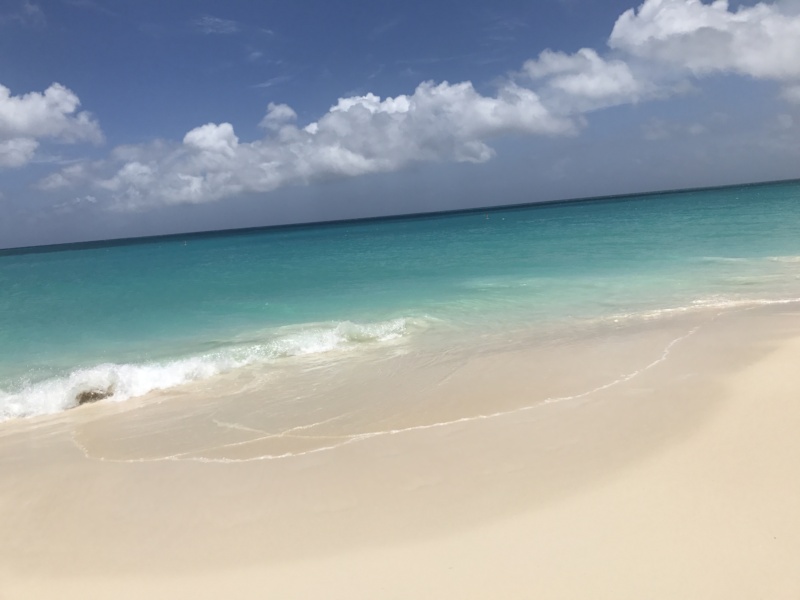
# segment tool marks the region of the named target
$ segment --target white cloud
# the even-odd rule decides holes
[[[201,153],[207,153],[211,155],[218,154],[230,157],[235,155],[239,141],[234,132],[232,125],[225,123],[219,125],[210,123],[194,129],[187,133],[184,138],[183,143],[186,147],[191,148]]]
[[[784,11],[785,5],[761,3],[731,11],[726,0],[717,0],[707,5],[699,0],[646,0],[639,8],[626,11],[617,20],[608,41],[614,57],[602,57],[595,50],[584,48],[572,55],[545,49],[538,58],[524,63],[523,73],[533,80],[541,82],[540,94],[565,111],[581,112],[663,96],[674,92],[673,82],[688,73],[697,76],[726,72],[758,78],[777,80],[787,84],[782,96],[789,101],[800,101],[800,13]]]
[[[87,168],[87,163],[78,163],[67,166],[60,171],[47,176],[38,183],[37,187],[43,190],[50,191],[68,187],[85,181],[89,176],[89,172]]]
[[[646,0],[639,8],[628,10],[619,17],[608,40],[610,51],[605,58],[593,49],[585,48],[571,54],[547,50],[523,65],[522,75],[538,83],[537,91],[544,100],[562,113],[586,112],[606,107],[662,97],[685,91],[687,73],[699,77],[715,73],[728,72],[755,78],[776,80],[786,84],[781,96],[787,101],[800,103],[800,10],[789,11],[791,3],[760,4],[731,11],[726,0],[716,0],[708,4],[695,0]]]
[[[488,144],[493,137],[509,134],[560,135],[574,134],[585,121],[584,112],[658,98],[686,90],[691,78],[722,72],[780,81],[786,101],[800,103],[800,12],[787,12],[787,4],[760,4],[731,11],[725,0],[705,4],[699,0],[646,0],[638,9],[627,11],[618,18],[604,52],[585,47],[572,55],[547,49],[526,63],[491,95],[480,95],[470,83],[421,83],[412,94],[383,99],[371,93],[339,99],[319,120],[301,125],[294,110],[286,104],[270,104],[260,124],[265,137],[254,141],[241,141],[230,123],[209,123],[190,130],[180,142],[157,141],[146,145],[116,147],[109,160],[73,165],[39,182],[44,190],[84,185],[111,199],[110,206],[133,209],[162,204],[207,202],[246,192],[267,192],[284,185],[397,170],[418,161],[484,162],[495,154]],[[40,119],[38,132],[65,140],[97,137],[99,129],[86,113],[75,113],[78,98],[64,88],[51,86],[53,100],[61,109],[62,121]],[[0,154],[0,164],[24,164],[36,149],[14,140],[38,140],[33,133],[3,133],[3,99],[0,87],[0,142],[7,142]],[[653,120],[642,131],[648,140],[676,135],[702,135],[707,129],[700,123],[676,126]],[[240,29],[238,23],[206,16],[194,23],[203,33],[234,33]],[[279,76],[255,87],[269,87],[283,81]]]
[[[34,139],[26,138],[14,138],[0,141],[0,167],[16,168],[25,165],[32,159],[38,144]]]
[[[741,7],[736,11],[730,11],[727,0],[716,0],[708,5],[696,0],[646,0],[637,10],[631,9],[620,16],[615,25],[609,40],[610,47],[641,58],[666,64],[699,75],[726,71],[759,78],[790,80],[800,78],[800,14],[782,13],[781,5],[760,3],[750,7]]]
[[[77,96],[71,91],[58,83],[54,83],[42,93],[34,92],[19,96],[12,96],[9,89],[0,84],[0,167],[20,167],[31,161],[39,144],[39,139],[48,138],[67,143],[86,141],[98,143],[102,140],[102,133],[96,121],[86,112],[77,112],[80,102]]]
[[[0,137],[53,137],[70,142],[83,140],[97,142],[102,141],[102,134],[96,122],[85,112],[76,112],[81,103],[78,97],[70,90],[58,83],[54,83],[43,93],[33,92],[20,96],[11,96],[9,89],[0,84]]]
[[[572,121],[552,115],[533,91],[508,83],[494,96],[481,96],[470,83],[426,83],[421,84],[413,94],[382,99],[372,94],[340,99],[321,119],[302,128],[294,124],[296,113],[286,104],[270,104],[261,125],[267,131],[264,139],[242,143],[229,123],[210,123],[188,131],[181,144],[117,148],[110,162],[74,165],[39,182],[42,189],[55,189],[79,182],[92,182],[95,188],[109,191],[116,207],[134,209],[155,204],[207,202],[242,192],[266,192],[286,184],[396,170],[416,161],[487,161],[494,153],[484,140],[507,133],[562,135],[574,132]]]
[[[567,54],[550,50],[543,51],[537,59],[526,61],[523,66],[523,74],[534,81],[542,80],[543,89],[539,93],[555,96],[553,104],[568,112],[583,112],[620,104],[635,102],[652,92],[650,84],[642,78],[636,77],[628,63],[618,59],[605,60],[595,50],[584,48],[573,54]]]
[[[269,103],[267,113],[259,124],[260,127],[270,130],[277,131],[285,125],[296,120],[297,115],[292,108],[285,104],[281,104]]]

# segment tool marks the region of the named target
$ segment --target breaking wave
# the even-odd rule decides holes
[[[281,328],[265,336],[264,340],[232,345],[212,352],[158,362],[135,364],[107,363],[76,369],[64,376],[36,382],[24,382],[11,392],[0,389],[0,421],[16,418],[56,413],[84,403],[106,398],[115,401],[122,401],[149,393],[212,377],[245,366],[273,361],[281,358],[351,350],[361,345],[382,343],[405,337],[426,326],[425,319],[398,318],[385,321],[363,324],[348,322],[308,324],[303,326]]]

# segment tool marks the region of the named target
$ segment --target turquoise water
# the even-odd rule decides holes
[[[674,311],[791,300],[800,297],[800,182],[777,183],[422,217],[142,240],[127,243],[55,247],[47,251],[0,251],[0,419],[56,412],[73,406],[80,391],[103,390],[119,400],[205,378],[248,365],[260,364],[266,369],[289,356],[364,351],[401,338],[412,343],[433,331],[475,334],[524,327],[580,326],[604,319],[649,318]]]

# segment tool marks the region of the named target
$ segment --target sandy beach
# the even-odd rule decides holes
[[[683,318],[598,335],[555,348],[511,344],[508,349],[437,364],[411,380],[391,370],[391,359],[362,373],[338,373],[338,388],[321,372],[310,387],[356,405],[365,397],[390,398],[369,413],[353,411],[345,422],[316,414],[313,426],[299,425],[279,411],[259,412],[244,392],[239,402],[220,403],[211,389],[187,389],[166,399],[157,397],[82,407],[56,416],[0,424],[0,600],[55,598],[742,598],[800,598],[800,401],[800,313],[793,304]],[[288,381],[280,388],[290,401],[302,382]]]

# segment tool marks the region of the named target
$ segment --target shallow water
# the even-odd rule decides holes
[[[792,301],[800,296],[800,183],[789,182],[422,217],[132,241],[128,243],[62,246],[42,252],[0,252],[0,420],[58,412],[75,405],[80,392],[95,391],[111,395],[105,402],[140,397],[156,390],[177,390],[189,383],[223,387],[226,380],[248,379],[265,398],[275,377],[301,376],[310,368],[345,374],[347,363],[413,355],[426,364],[455,353],[465,360],[508,341],[557,344],[608,324],[620,326],[687,313]]]

